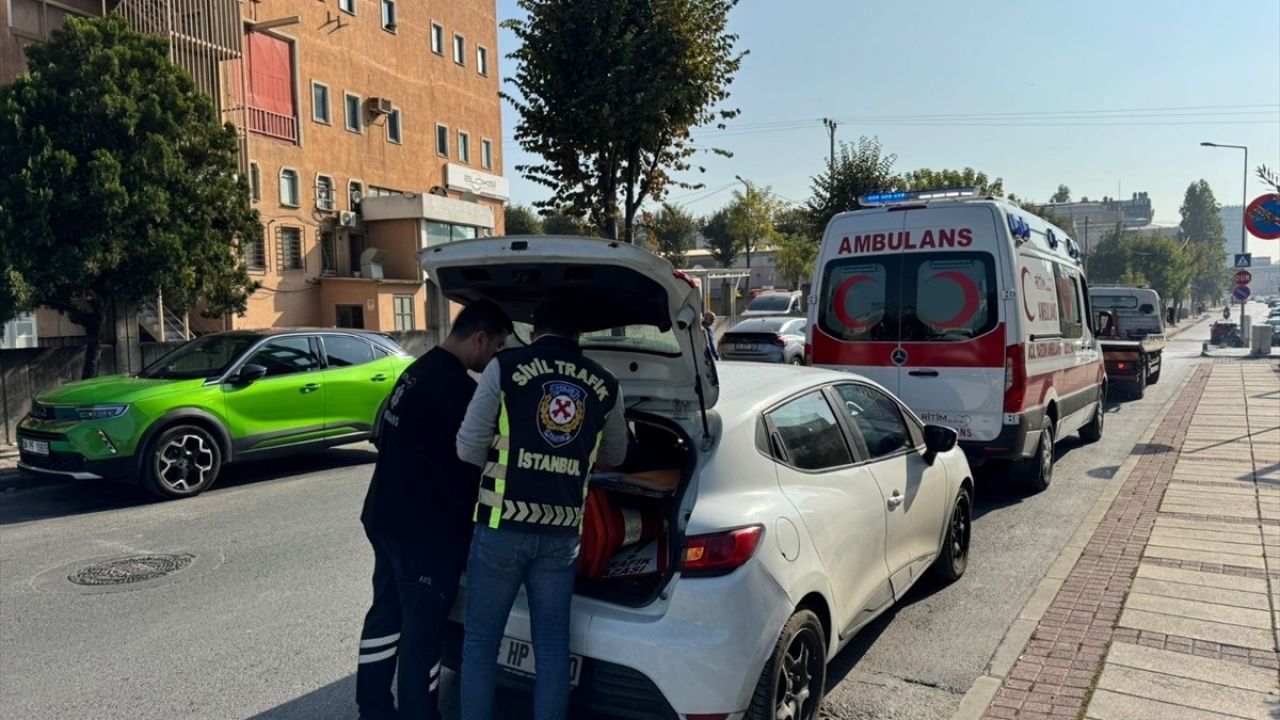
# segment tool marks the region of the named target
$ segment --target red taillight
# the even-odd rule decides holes
[[[787,343],[785,339],[780,336],[778,336],[773,339],[773,344],[780,347],[785,347]]]
[[[1119,362],[1118,364],[1117,362],[1117,369],[1121,371],[1123,371],[1127,369],[1127,363],[1123,362]]]
[[[726,574],[746,563],[753,555],[762,534],[762,526],[753,526],[720,533],[688,537],[683,566],[683,575],[688,576],[713,576]]]
[[[1021,412],[1024,405],[1027,381],[1024,346],[1020,344],[1006,347],[1004,412],[1009,413]]]
[[[689,276],[688,274],[681,270],[675,269],[672,274],[677,278],[687,283],[692,288],[697,289],[698,287],[697,281]]]

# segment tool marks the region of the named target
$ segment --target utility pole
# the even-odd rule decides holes
[[[835,120],[828,118],[823,118],[823,125],[827,128],[829,135],[829,142],[830,146],[829,153],[829,167],[834,169],[835,139],[835,135],[838,124]]]

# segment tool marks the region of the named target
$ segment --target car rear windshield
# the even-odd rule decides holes
[[[732,327],[728,332],[731,333],[777,333],[781,331],[785,325],[796,321],[788,318],[764,318],[760,319],[745,320]]]
[[[210,335],[199,338],[180,347],[144,369],[138,376],[146,378],[167,379],[193,379],[221,376],[242,353],[257,342],[261,338],[251,335]]]
[[[673,331],[662,331],[657,326],[643,325],[630,325],[584,333],[580,336],[580,346],[584,349],[603,349],[617,351],[629,351],[672,356],[680,356],[681,350],[678,340]],[[511,344],[527,345],[531,340],[532,326],[527,323],[516,322],[513,336],[517,342]]]
[[[791,295],[760,295],[750,303],[747,310],[752,311],[783,312],[789,310],[791,303]]]
[[[1136,309],[1138,306],[1138,299],[1133,296],[1099,295],[1095,295],[1091,297],[1091,304],[1096,308]]]
[[[824,271],[818,322],[823,331],[842,341],[962,341],[990,332],[998,323],[996,273],[993,257],[986,252],[943,252],[876,256],[838,260],[828,264]]]

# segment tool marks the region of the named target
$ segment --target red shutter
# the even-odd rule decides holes
[[[248,32],[246,39],[249,62],[249,82],[250,104],[254,107],[282,115],[294,116],[293,70],[290,46],[288,42],[263,33]]]

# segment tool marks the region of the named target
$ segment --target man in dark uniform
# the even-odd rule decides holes
[[[472,532],[472,517],[480,476],[477,468],[458,459],[454,442],[477,383],[467,373],[483,371],[512,330],[512,322],[495,303],[480,300],[467,306],[458,316],[447,339],[410,365],[401,375],[386,404],[380,427],[377,460],[361,518],[374,550],[373,603],[365,619],[360,644],[357,677],[357,703],[364,720],[437,720],[440,661],[446,619],[455,599]],[[390,690],[398,663],[398,716]]]
[[[548,300],[535,309],[532,345],[503,353],[486,367],[457,439],[457,453],[465,462],[484,467],[475,516],[477,526],[467,567],[467,595],[462,678],[462,720],[491,720],[499,649],[510,610],[521,584],[528,592],[536,673],[533,720],[564,720],[570,689],[569,621],[587,480],[593,465],[618,466],[625,458],[628,441],[621,390],[614,375],[584,355],[578,344],[579,330],[574,319],[579,307],[566,300]]]

